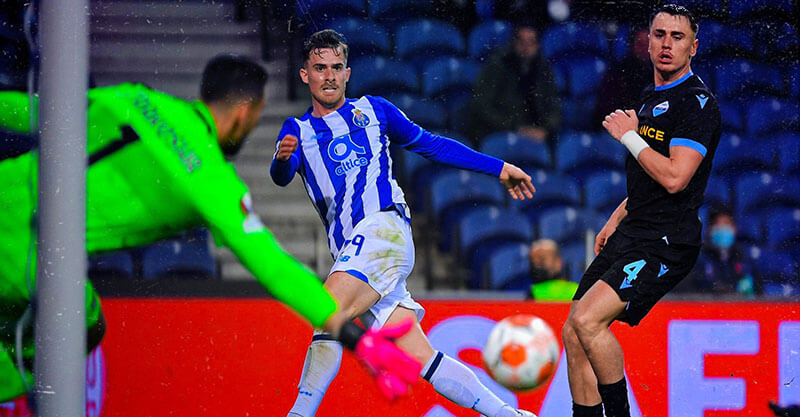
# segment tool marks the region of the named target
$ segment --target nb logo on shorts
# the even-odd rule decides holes
[[[340,258],[340,262],[346,262],[350,260],[350,256],[349,255],[345,255]]]

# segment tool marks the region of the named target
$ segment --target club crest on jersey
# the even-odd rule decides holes
[[[371,122],[367,115],[363,113],[359,108],[355,108],[351,110],[353,114],[353,123],[357,126],[362,128],[367,126]]]
[[[669,103],[670,102],[666,101],[659,104],[653,108],[653,116],[656,117],[668,111],[669,107]]]

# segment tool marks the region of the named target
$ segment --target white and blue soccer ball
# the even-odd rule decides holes
[[[558,341],[551,327],[539,317],[527,314],[520,314],[505,318],[496,324],[490,333],[482,354],[485,366],[492,378],[507,388],[514,390],[529,390],[537,387],[544,383],[553,373],[558,362],[560,349]]]

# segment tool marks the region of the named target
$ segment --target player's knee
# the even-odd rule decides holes
[[[602,330],[602,325],[596,318],[589,314],[583,313],[572,314],[568,322],[571,322],[571,326],[578,340],[582,341],[586,339],[595,336],[598,332]]]
[[[569,347],[578,345],[580,343],[578,338],[572,325],[571,320],[568,319],[562,328],[561,337],[565,347],[569,346]]]

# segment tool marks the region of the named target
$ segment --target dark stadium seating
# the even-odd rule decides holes
[[[594,210],[603,215],[607,216],[611,214],[627,196],[625,171],[610,171],[603,171],[593,174],[587,178],[584,188],[585,206],[590,209]]]
[[[519,200],[513,200],[509,203],[511,207],[525,214],[530,219],[533,224],[538,224],[539,217],[550,208],[576,207],[582,205],[582,189],[580,185],[573,177],[554,171],[536,170],[521,166],[521,168],[531,175],[533,183],[536,188],[536,192],[533,199]]]
[[[727,134],[722,136],[717,148],[712,167],[712,172],[726,181],[730,185],[734,185],[740,176],[757,171],[775,173],[779,170],[774,158],[773,152],[762,144],[746,137],[733,134]]]
[[[785,249],[796,248],[800,241],[800,206],[792,208],[790,207],[772,210],[765,223],[767,244],[771,247]]]
[[[470,276],[466,284],[470,288],[486,288],[487,283],[482,282],[482,266],[490,258],[491,254],[501,246],[508,243],[516,242],[529,244],[534,236],[532,224],[521,214],[511,210],[494,207],[480,207],[471,210],[459,220],[455,235],[457,236],[457,254],[460,264],[469,266]]]
[[[590,209],[579,209],[567,207],[568,208],[557,208],[549,209],[540,216],[539,221],[539,237],[552,239],[561,245],[577,242],[584,242],[586,230],[591,230],[598,233],[608,218]]]
[[[163,240],[143,248],[142,257],[142,278],[147,280],[168,277],[203,278],[217,277],[217,267],[209,248],[208,231],[204,229],[194,229],[174,239]]]
[[[489,289],[498,290],[528,290],[533,281],[530,275],[529,253],[530,245],[525,243],[513,243],[498,248],[484,265],[484,279]]]
[[[719,64],[717,67],[715,76],[716,82],[716,96],[728,100],[748,101],[755,97],[776,96],[782,95],[785,90],[783,76],[779,68],[766,64],[740,59],[736,59]]]
[[[705,197],[705,204],[714,205],[719,205],[727,207],[731,207],[732,203],[731,194],[731,188],[723,178],[714,175],[710,175],[706,188]]]
[[[781,132],[771,136],[763,138],[763,146],[774,151],[777,156],[778,164],[783,175],[793,175],[797,176],[800,172],[800,133],[794,132]]]
[[[349,48],[349,53],[348,60],[351,61],[364,56],[376,55],[391,56],[393,52],[391,37],[390,33],[381,25],[366,19],[358,18],[348,17],[333,21],[328,27],[342,33],[346,37]]]
[[[378,96],[387,96],[402,93],[416,93],[420,90],[419,77],[415,67],[407,63],[379,56],[368,56],[353,60],[350,64],[353,76],[347,86],[349,97],[359,97],[366,94]]]
[[[504,46],[508,45],[512,36],[512,27],[511,23],[501,20],[488,20],[480,23],[473,27],[468,37],[467,46],[469,55],[474,59],[481,61],[485,60],[493,53]]]
[[[599,27],[588,23],[567,22],[562,24],[550,26],[545,31],[541,41],[542,49],[542,53],[547,57],[553,60],[557,60],[561,57],[567,55],[571,56],[584,55],[596,56],[606,59],[609,53],[609,48],[606,36]]]
[[[93,255],[88,258],[88,276],[92,279],[115,279],[119,278],[128,279],[133,279],[135,276],[134,257],[131,251],[122,250],[111,252],[101,253]]]
[[[452,236],[452,227],[466,214],[465,210],[476,207],[482,204],[489,204],[499,207],[505,205],[506,192],[497,180],[485,175],[464,171],[447,172],[439,176],[432,181],[429,190],[427,214],[434,224],[438,224],[440,235],[439,245],[442,250],[447,251],[451,250]]]
[[[753,172],[741,176],[736,183],[735,187],[736,207],[736,218],[740,219],[748,215],[768,213],[772,209],[783,207],[800,207],[800,179],[793,177],[776,176],[767,172]]]
[[[719,99],[718,104],[720,109],[722,120],[722,128],[724,132],[740,134],[744,134],[746,132],[745,119],[743,115],[742,106],[738,101],[730,101]]]
[[[454,26],[446,22],[434,19],[414,19],[403,23],[395,32],[395,38],[396,56],[401,59],[414,64],[419,69],[425,69],[426,63],[434,59],[447,56],[465,56],[465,42],[459,30]]]
[[[432,15],[433,2],[429,0],[369,0],[369,15],[371,19],[382,24],[391,29],[396,29],[402,25],[408,20],[427,17]]]
[[[364,0],[303,0],[296,3],[296,14],[300,21],[309,22],[309,33],[320,30],[334,20],[345,17],[354,17],[363,18],[367,16],[367,2]]]
[[[588,176],[595,172],[612,169],[623,170],[627,151],[606,133],[595,134],[574,132],[560,135],[557,141],[556,156],[556,168],[560,171],[572,175],[583,184]]]
[[[486,136],[480,141],[480,151],[489,155],[494,156],[507,162],[520,166],[524,166],[529,169],[533,168],[550,170],[553,166],[551,153],[548,146],[544,143],[534,141],[510,131],[494,132]]]
[[[765,98],[760,100],[756,100],[749,104],[748,110],[746,113],[747,123],[746,121],[748,133],[755,136],[761,136],[775,133],[787,130],[795,130],[800,129],[800,106],[796,100],[782,100],[771,98]]]
[[[419,125],[428,130],[443,130],[447,128],[447,112],[442,104],[431,99],[407,93],[397,94],[387,95],[386,98],[400,109],[412,120]]]
[[[460,107],[464,111],[472,95],[472,87],[480,69],[479,65],[473,60],[463,58],[446,57],[430,60],[422,74],[422,91],[424,96],[438,100],[448,107]]]

